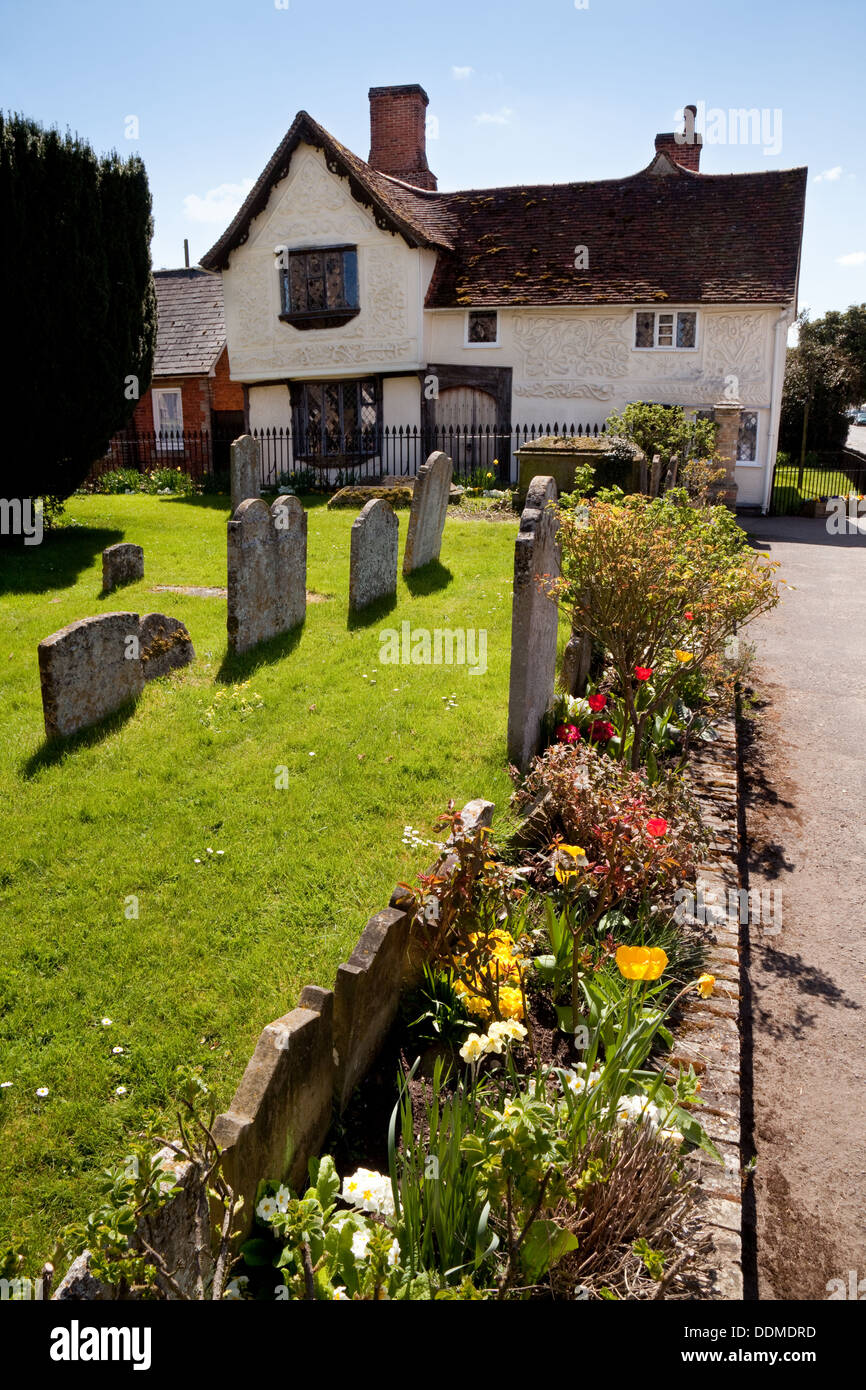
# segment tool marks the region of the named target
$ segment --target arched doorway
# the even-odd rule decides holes
[[[495,396],[480,388],[468,386],[453,386],[441,390],[435,402],[434,415],[437,445],[452,457],[456,473],[481,485],[487,472],[493,473],[495,482],[499,470],[494,465],[494,460],[498,459],[498,405]]]

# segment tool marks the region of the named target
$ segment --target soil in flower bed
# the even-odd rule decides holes
[[[442,1097],[451,1094],[459,1077],[468,1071],[456,1050],[421,1045],[408,1024],[423,1006],[409,994],[369,1073],[355,1090],[342,1117],[336,1118],[321,1152],[332,1154],[339,1173],[346,1173],[363,1166],[384,1173],[388,1171],[387,1137],[391,1116],[398,1099],[398,1077],[408,1075],[417,1062],[418,1067],[409,1084],[416,1133],[427,1134],[427,1103],[432,1097],[432,1073],[437,1057],[443,1058],[443,1071],[451,1067],[447,1080],[443,1075]],[[531,1078],[538,1060],[547,1068],[571,1068],[581,1060],[582,1054],[575,1049],[573,1038],[560,1030],[549,992],[532,981],[527,987],[528,1021],[535,1050],[534,1055],[527,1038],[522,1046],[511,1051],[519,1074]],[[503,1064],[503,1059],[494,1056],[485,1060],[484,1073]],[[676,1030],[679,1011],[674,1011],[667,1022]],[[475,1029],[483,1033],[487,1026],[480,1018]],[[661,1056],[661,1047],[652,1055]]]

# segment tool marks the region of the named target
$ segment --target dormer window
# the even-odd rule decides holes
[[[697,311],[637,311],[635,317],[635,332],[634,345],[635,349],[678,350],[694,350],[697,345]]]
[[[293,251],[284,249],[280,259],[281,319],[297,328],[334,327],[347,322],[360,311],[358,281],[357,248],[353,246],[336,246]]]

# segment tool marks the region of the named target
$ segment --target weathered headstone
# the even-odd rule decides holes
[[[537,580],[543,575],[558,576],[560,569],[560,549],[557,537],[558,521],[550,503],[556,502],[557,490],[554,479],[548,476],[536,476],[529,485],[515,548],[508,728],[508,757],[522,772],[539,748],[542,721],[554,690],[557,643],[558,613],[556,603],[540,589]]]
[[[396,592],[399,544],[399,520],[392,507],[384,499],[373,499],[364,506],[351,528],[349,606],[350,612],[358,612],[372,603]]]
[[[166,675],[171,671],[189,665],[196,657],[189,633],[184,624],[174,617],[151,612],[140,619],[139,644],[144,680],[148,681]]]
[[[285,495],[277,498],[271,507],[259,498],[243,500],[228,524],[228,576],[227,621],[229,648],[232,653],[239,654],[302,623],[305,616],[306,602],[307,515],[297,497]]]
[[[231,508],[233,516],[242,501],[259,498],[261,482],[261,447],[259,441],[249,434],[244,434],[232,443],[230,453],[230,474]]]
[[[144,552],[141,546],[130,543],[118,543],[104,549],[102,553],[103,592],[107,594],[120,586],[143,579],[144,575]]]
[[[50,738],[71,735],[98,722],[140,694],[145,680],[139,653],[139,614],[130,612],[118,612],[80,619],[39,642],[38,656],[46,735]]]
[[[402,569],[403,577],[439,558],[451,487],[453,469],[452,460],[440,450],[431,454],[425,464],[419,469],[414,488]]]

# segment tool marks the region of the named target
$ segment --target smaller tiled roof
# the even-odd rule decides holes
[[[180,269],[154,271],[158,313],[157,340],[152,374],[154,378],[208,374],[214,365],[226,343],[226,335],[222,284],[221,277],[198,269]]]

